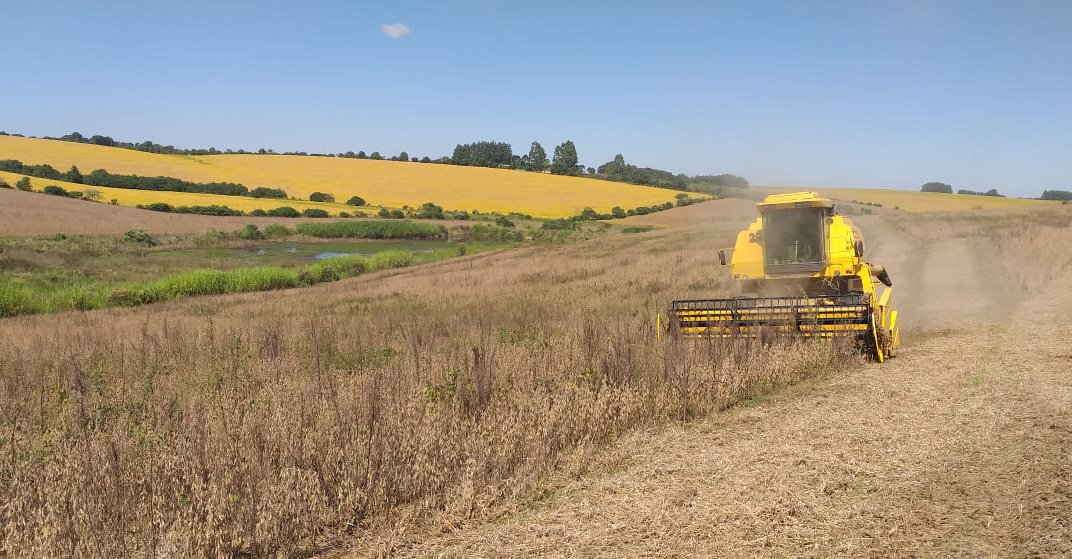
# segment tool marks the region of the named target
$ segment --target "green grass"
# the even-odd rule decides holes
[[[398,268],[451,257],[456,252],[444,251],[416,254],[406,251],[385,251],[369,256],[340,256],[297,267],[265,266],[224,270],[198,269],[175,273],[156,279],[116,284],[90,283],[61,287],[0,283],[0,317],[56,312],[66,310],[88,310],[118,306],[135,306],[195,296],[256,292],[302,287],[354,277],[367,272],[386,269]]]
[[[344,221],[317,223],[303,223],[298,225],[296,229],[298,233],[319,238],[355,238],[378,239],[445,239],[447,235],[447,229],[441,225],[404,221],[388,221]]]

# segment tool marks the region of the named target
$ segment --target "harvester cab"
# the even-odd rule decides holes
[[[769,195],[758,205],[759,217],[738,235],[730,256],[725,250],[719,251],[719,263],[730,265],[732,277],[745,295],[731,298],[673,301],[671,308],[671,326],[686,336],[731,338],[763,336],[765,332],[823,338],[852,337],[862,350],[879,362],[891,356],[900,343],[896,311],[892,309],[892,282],[883,266],[865,262],[863,236],[851,220],[836,213],[832,202],[812,192]],[[886,285],[879,294],[877,282]]]

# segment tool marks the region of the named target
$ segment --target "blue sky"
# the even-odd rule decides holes
[[[524,153],[535,138],[549,151],[566,138],[576,142],[582,163],[595,166],[622,152],[628,162],[696,174],[732,172],[759,184],[914,188],[931,179],[959,187],[1036,197],[1043,188],[1072,186],[1072,2],[636,2],[620,5],[591,2],[217,2],[0,0],[0,60],[5,78],[0,93],[0,129],[32,135],[59,135],[73,130],[184,146],[336,152],[350,149],[435,156],[450,154],[456,143],[484,139],[505,140]],[[410,32],[392,39],[381,26],[402,23]]]

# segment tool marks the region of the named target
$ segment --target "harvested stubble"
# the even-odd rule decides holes
[[[571,245],[475,256],[293,292],[204,298],[139,309],[0,320],[0,412],[4,433],[0,441],[0,546],[12,556],[114,556],[291,554],[313,549],[340,534],[437,511],[469,517],[502,500],[522,495],[577,447],[599,445],[636,426],[697,416],[837,364],[842,354],[824,346],[775,343],[764,349],[655,339],[654,315],[672,296],[708,294],[725,280],[709,249],[712,234],[727,238],[739,223],[721,229],[610,238]]]

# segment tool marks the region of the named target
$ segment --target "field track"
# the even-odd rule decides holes
[[[896,360],[836,374],[780,391],[752,407],[742,406],[699,422],[629,435],[605,453],[587,477],[561,480],[533,501],[507,510],[489,522],[440,527],[440,534],[416,544],[389,534],[367,539],[352,550],[355,555],[402,554],[416,557],[603,556],[626,557],[760,556],[851,557],[944,556],[1051,557],[1072,555],[1072,349],[1072,327],[1065,318],[1072,310],[1072,277],[1064,273],[1033,294],[1002,283],[989,271],[987,250],[963,240],[921,241],[873,217],[860,219],[874,255],[890,269],[905,318],[906,346]]]

